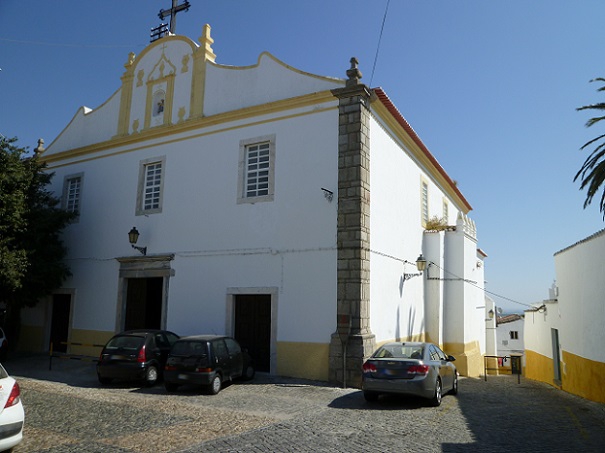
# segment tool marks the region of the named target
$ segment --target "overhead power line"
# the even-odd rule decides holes
[[[134,48],[143,47],[148,44],[125,45],[123,44],[82,44],[62,43],[58,43],[39,41],[33,41],[17,40],[6,38],[0,38],[0,41],[5,42],[20,44],[42,46],[59,47],[82,48]]]
[[[369,86],[371,87],[376,66],[380,47],[383,32],[387,16],[390,0],[387,0],[385,11],[383,18],[377,46],[377,48],[373,65]]]

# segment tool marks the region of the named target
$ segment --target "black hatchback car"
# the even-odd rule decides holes
[[[255,371],[251,357],[240,345],[235,339],[226,336],[208,335],[199,335],[180,338],[172,347],[164,371],[164,384],[167,391],[175,391],[179,385],[198,385],[204,387],[211,394],[215,395],[221,390],[223,382],[231,381],[238,378],[250,380],[254,377]]]
[[[111,338],[101,352],[97,366],[97,374],[100,383],[105,385],[117,380],[143,381],[145,385],[152,386],[160,379],[171,347],[180,337],[174,333],[169,331],[149,329],[151,330],[133,330],[120,333]]]

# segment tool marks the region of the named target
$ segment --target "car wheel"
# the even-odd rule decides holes
[[[374,392],[368,391],[364,391],[364,397],[367,402],[375,402],[378,400],[379,394]]]
[[[440,379],[438,378],[435,385],[435,392],[433,397],[431,400],[431,405],[435,407],[437,407],[441,405],[442,397],[442,384]]]
[[[248,364],[245,369],[243,373],[243,379],[246,380],[251,380],[253,379],[255,375],[255,371],[254,367],[250,364]]]
[[[455,373],[453,385],[452,389],[450,393],[453,395],[457,395],[458,393],[458,384],[459,386],[458,379],[458,373]]]
[[[164,384],[166,391],[171,392],[173,392],[177,390],[178,386],[178,384],[171,383],[167,382],[164,382]]]
[[[209,393],[213,395],[215,395],[219,393],[221,389],[222,384],[220,375],[216,374],[213,379],[211,383],[207,388]]]
[[[100,384],[105,385],[109,385],[112,381],[112,379],[104,377],[102,377],[99,375],[98,374],[98,379],[100,383]]]
[[[145,374],[145,384],[150,387],[156,384],[156,383],[158,379],[158,369],[154,366],[152,365],[147,368]]]

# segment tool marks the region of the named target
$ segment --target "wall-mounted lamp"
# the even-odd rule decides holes
[[[427,266],[427,262],[425,258],[424,258],[422,254],[420,254],[416,261],[416,265],[417,269],[421,272],[417,273],[404,273],[403,276],[404,281],[406,281],[414,277],[423,275],[423,273]]]
[[[495,314],[494,310],[492,309],[490,309],[488,313],[488,315],[489,319],[493,319]]]
[[[333,200],[333,191],[327,190],[329,189],[322,188],[321,189],[324,193],[325,198],[330,202]]]
[[[140,234],[136,228],[137,227],[133,227],[128,233],[129,241],[132,247],[133,248],[137,250],[144,255],[146,255],[147,247],[140,247],[135,245],[137,242]]]

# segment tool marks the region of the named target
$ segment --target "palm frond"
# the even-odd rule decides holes
[[[596,104],[591,104],[584,106],[583,106],[576,108],[577,111],[590,110],[588,109],[597,110],[605,110],[605,103],[598,103]]]
[[[605,138],[605,134],[603,134],[599,136],[593,139],[592,139],[583,145],[580,149],[582,150],[594,143],[602,139],[603,138]],[[601,144],[595,149],[598,149],[604,145],[605,144]]]
[[[589,147],[594,146],[594,148],[584,162],[574,178],[574,182],[580,179],[580,190],[586,190],[586,197],[584,201],[584,208],[591,204],[594,198],[600,193],[599,208],[605,221],[605,190],[603,190],[605,182],[605,140],[605,134],[601,134],[585,143],[580,149],[584,150]],[[605,111],[605,102],[597,103],[583,106],[576,109],[578,111],[590,110],[597,111]],[[585,124],[586,127],[590,127],[605,120],[605,115],[590,118]],[[597,77],[589,82],[599,82],[603,84],[597,90],[597,92],[605,92],[605,78]]]

